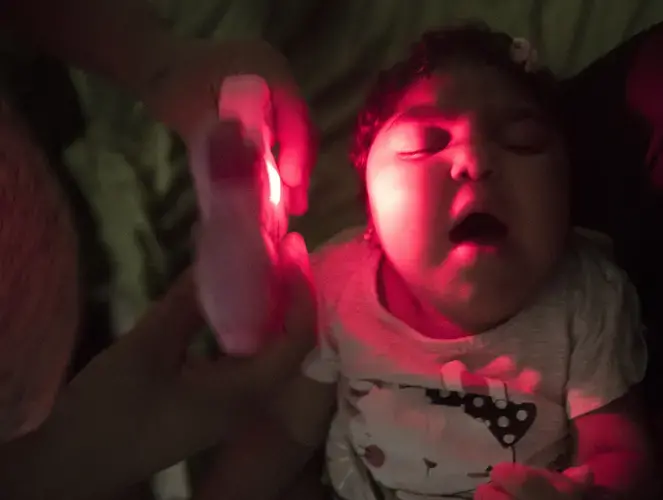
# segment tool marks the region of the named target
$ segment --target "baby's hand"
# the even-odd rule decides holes
[[[504,463],[494,467],[491,473],[491,481],[479,487],[475,493],[474,500],[581,500],[592,482],[592,474],[587,466],[573,467],[561,473],[544,469],[528,467],[520,464]]]

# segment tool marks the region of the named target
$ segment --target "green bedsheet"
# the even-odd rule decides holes
[[[314,119],[322,134],[322,147],[311,190],[310,214],[295,223],[312,247],[362,216],[355,201],[355,182],[346,159],[346,146],[354,115],[375,72],[396,58],[424,29],[460,18],[481,18],[497,29],[528,38],[537,46],[542,60],[561,76],[571,75],[630,36],[663,19],[663,3],[659,0],[332,0],[154,0],[164,16],[180,32],[219,38],[250,36],[264,37],[286,53],[313,111]],[[190,186],[183,147],[169,132],[146,117],[141,107],[98,80],[74,72],[75,81],[89,125],[85,136],[72,145],[67,153],[67,163],[93,207],[113,268],[111,283],[99,283],[100,291],[110,295],[116,332],[127,330],[149,301],[163,291],[171,278],[189,259],[189,230],[195,215],[195,202]]]

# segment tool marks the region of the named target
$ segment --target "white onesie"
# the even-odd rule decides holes
[[[380,256],[354,231],[341,241],[330,243],[315,255],[313,265],[320,297],[321,343],[304,363],[304,374],[318,381],[338,384],[338,407],[327,442],[328,475],[338,497],[349,500],[472,498],[474,488],[486,481],[492,465],[513,461],[540,467],[560,467],[569,456],[569,420],[600,408],[620,397],[643,378],[647,362],[636,293],[625,275],[588,239],[579,235],[557,274],[532,305],[501,326],[476,336],[450,340],[427,339],[382,308],[376,293],[376,272]]]

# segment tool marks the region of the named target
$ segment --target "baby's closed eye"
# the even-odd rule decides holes
[[[506,149],[515,153],[524,155],[539,154],[543,152],[547,149],[550,139],[550,131],[548,126],[542,119],[532,116],[514,116],[507,119],[496,125],[495,137],[498,143]]]
[[[430,125],[419,126],[413,127],[412,136],[411,140],[406,142],[403,149],[399,154],[401,158],[408,159],[415,159],[435,154],[444,150],[450,145],[453,139],[451,132],[442,126]]]

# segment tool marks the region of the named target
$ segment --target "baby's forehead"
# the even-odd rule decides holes
[[[505,111],[515,108],[540,108],[537,104],[519,84],[509,75],[492,66],[472,64],[457,64],[444,71],[438,71],[429,76],[423,77],[413,83],[402,96],[396,108],[396,114],[407,112],[420,113],[426,108],[436,108],[449,117],[486,111]]]

